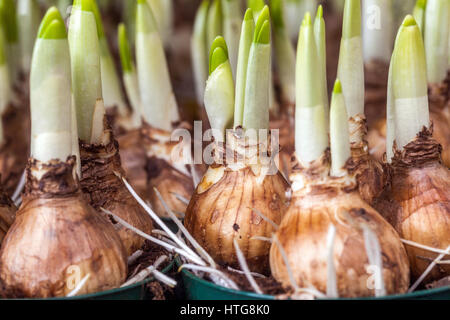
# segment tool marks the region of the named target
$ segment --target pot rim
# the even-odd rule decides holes
[[[421,290],[409,293],[390,295],[379,297],[370,297],[348,298],[319,298],[316,300],[375,300],[398,299],[410,299],[422,297],[426,297],[437,294],[448,292],[448,296],[450,300],[450,285],[445,287],[437,288],[425,290]],[[201,278],[195,275],[186,269],[181,270],[183,277],[183,282],[186,277],[192,280],[212,289],[224,292],[228,294],[243,296],[245,297],[266,300],[276,300],[276,296],[264,294],[259,294],[252,292],[244,291],[240,291],[223,287]],[[181,261],[179,257],[174,260],[178,268],[181,264]]]
[[[125,287],[120,287],[99,292],[89,293],[90,294],[79,295],[71,297],[61,297],[39,298],[31,298],[17,299],[20,300],[82,300],[93,299],[110,295],[113,295],[135,289],[146,284],[155,280],[155,277],[149,277],[141,281]],[[160,271],[165,274],[166,274],[174,267],[175,263],[174,257],[165,268]],[[7,300],[9,299],[4,299]]]

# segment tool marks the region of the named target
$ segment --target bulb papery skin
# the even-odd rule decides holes
[[[184,225],[193,236],[218,264],[231,266],[237,268],[239,264],[232,241],[236,239],[242,251],[251,271],[267,274],[269,270],[269,255],[270,243],[252,238],[256,236],[271,237],[275,229],[273,225],[262,218],[255,210],[260,212],[276,224],[280,223],[287,208],[286,192],[288,188],[287,182],[276,168],[269,174],[263,173],[269,168],[259,165],[245,165],[245,161],[236,161],[237,165],[231,165],[225,161],[219,164],[218,161],[209,167],[195,191],[186,210]],[[243,155],[239,153],[239,149],[229,145],[227,152],[231,152],[236,159]]]
[[[433,136],[442,146],[442,160],[445,165],[450,168],[450,70],[444,82],[437,84],[429,84],[429,88],[428,92],[430,112],[430,117],[433,124]]]
[[[13,202],[0,185],[0,244],[1,244],[7,232],[14,221],[17,209]]]
[[[375,160],[369,152],[368,144],[365,138],[367,134],[367,127],[365,117],[359,116],[349,118],[349,123],[351,146],[351,151],[352,163],[348,169],[355,177],[358,183],[359,192],[363,200],[370,204],[383,192],[386,183],[387,175],[382,166],[379,162]]]
[[[119,136],[117,138],[119,145],[121,163],[128,181],[141,198],[146,196],[147,188],[147,175],[146,171],[147,159],[145,150],[142,143],[141,129],[139,127],[138,129],[130,130]]]
[[[41,298],[65,296],[75,288],[79,281],[89,274],[89,278],[78,294],[85,294],[107,290],[120,286],[127,276],[127,259],[124,246],[113,226],[88,205],[73,174],[76,157],[71,157],[65,162],[55,160],[45,163],[30,159],[27,169],[27,180],[23,197],[23,203],[18,212],[15,220],[4,240],[0,253],[0,284],[3,294],[9,297],[24,297]]]
[[[149,234],[153,228],[153,224],[150,217],[127,190],[120,176],[124,175],[121,163],[117,141],[113,137],[109,128],[103,133],[109,137],[109,143],[95,145],[91,144],[80,143],[80,151],[82,176],[80,181],[83,193],[85,193],[92,207],[102,214],[101,207],[108,210],[138,229]],[[117,223],[111,218],[110,220],[114,225],[126,249],[127,254],[130,255],[143,246],[144,239],[132,231]]]
[[[156,188],[170,209],[176,213],[184,213],[187,206],[174,195],[177,194],[186,199],[190,199],[194,190],[193,180],[187,166],[184,164],[183,159],[172,158],[173,155],[180,155],[181,151],[185,157],[183,146],[185,142],[179,144],[178,141],[171,141],[171,133],[152,127],[145,123],[141,129],[142,141],[147,159],[146,163],[147,181],[147,186],[146,197],[149,201],[153,209],[160,217],[169,217],[166,211],[153,188]],[[190,153],[190,146],[188,148]]]
[[[440,155],[441,147],[432,137],[431,131],[424,128],[415,139],[405,146],[401,152],[396,150],[391,165],[391,178],[390,185],[377,202],[375,206],[394,227],[402,238],[427,246],[444,250],[450,245],[450,170],[441,164]],[[421,275],[438,254],[406,245],[407,252],[410,260],[412,278],[416,279]],[[425,284],[433,280],[438,280],[450,275],[450,265],[439,265],[432,269],[431,273],[423,280]],[[448,261],[448,255],[442,259]]]
[[[329,177],[328,155],[326,154],[315,162],[307,169],[302,168],[299,164],[295,165],[291,177],[293,184],[293,194],[289,208],[275,235],[284,250],[295,281],[300,288],[306,288],[312,285],[321,292],[327,292],[327,268],[329,251],[327,247],[327,237],[330,226],[334,226],[336,230],[332,259],[335,269],[337,282],[336,284],[339,298],[375,296],[375,290],[369,284],[375,266],[370,265],[366,250],[363,230],[366,226],[377,236],[382,256],[382,276],[386,294],[404,293],[409,287],[409,266],[406,252],[396,232],[382,217],[378,212],[361,199],[358,193],[356,181],[350,176],[339,178]],[[291,285],[285,262],[278,245],[273,242],[270,253],[270,264],[273,277],[287,287]]]

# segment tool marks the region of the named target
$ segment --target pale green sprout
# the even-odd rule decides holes
[[[39,5],[36,0],[18,0],[17,5],[18,22],[18,26],[20,37],[21,63],[21,67],[23,71],[27,74],[29,73],[31,65],[31,58],[36,37],[37,32],[39,27],[40,18],[40,9]]]
[[[252,44],[250,49],[246,82],[245,99],[243,118],[243,126],[246,130],[251,129],[257,132],[261,129],[269,129],[269,124],[270,90],[271,84],[270,80],[271,68],[271,41],[270,14],[269,9],[266,5],[260,14],[256,25]]]
[[[20,72],[20,66],[21,62],[20,55],[20,47],[16,5],[14,0],[0,0],[0,20],[4,25],[7,55],[8,60],[8,64],[11,82],[14,83],[18,80]]]
[[[212,44],[216,37],[223,34],[222,29],[223,24],[222,21],[223,17],[222,16],[222,11],[221,0],[212,0],[207,16],[206,40],[206,47],[209,49],[212,45]]]
[[[136,25],[136,14],[137,2],[135,1],[124,1],[123,6],[124,13],[123,13],[125,21],[126,27],[130,35],[135,35],[136,33],[135,27]],[[131,48],[135,48],[135,37],[132,37],[128,40],[130,40],[130,44]]]
[[[232,68],[233,75],[234,79],[236,77],[238,58],[241,27],[242,14],[241,9],[241,0],[222,0],[223,16],[223,35],[225,39],[228,46],[229,58],[230,64]]]
[[[320,86],[321,76],[320,74],[321,70],[310,13],[306,13],[300,29],[297,52],[296,75],[296,101],[295,124],[295,150],[298,159],[303,166],[308,167],[310,163],[320,158],[324,153],[328,146],[328,141],[327,128],[323,103],[323,93]]]
[[[70,53],[64,21],[56,8],[52,7],[48,11],[41,24],[38,37],[35,45],[32,59],[30,81],[30,102],[32,129],[31,138],[31,157],[43,162],[47,162],[53,159],[64,161],[72,154],[72,129]]]
[[[364,70],[363,53],[361,31],[361,9],[360,0],[345,0],[343,27],[338,68],[338,77],[341,81],[343,93],[345,98],[348,115],[351,119],[357,115],[364,116]],[[351,136],[352,143],[358,143],[361,135]]]
[[[132,56],[126,29],[125,24],[121,23],[118,28],[118,34],[119,52],[121,60],[122,69],[123,73],[123,80],[126,92],[132,108],[132,126],[136,128],[141,126],[142,122],[141,119],[142,107],[140,99],[139,85],[135,66],[132,60]]]
[[[345,102],[340,81],[337,79],[335,83],[332,95],[330,111],[330,137],[331,159],[331,167],[330,176],[338,177],[346,175],[345,164],[351,156],[350,147],[348,117],[346,109]]]
[[[255,24],[259,17],[259,16],[262,12],[265,6],[265,0],[247,0],[247,7],[251,9],[252,9],[253,14],[255,22]]]
[[[449,12],[450,0],[427,0],[424,36],[426,55],[428,78],[428,83],[439,83],[445,80],[448,68],[449,42]]]
[[[362,3],[363,15],[362,32],[364,60],[365,62],[378,61],[389,63],[392,53],[394,38],[394,21],[392,0],[364,0]]]
[[[326,33],[325,22],[323,16],[323,7],[320,5],[317,10],[316,17],[314,23],[314,31],[316,46],[318,53],[319,60],[320,66],[320,74],[321,78],[320,85],[322,92],[323,103],[324,109],[325,119],[326,117],[327,128],[329,128],[328,124],[329,118],[328,88],[327,81],[326,58]]]
[[[209,63],[209,70],[210,74],[206,86],[204,100],[206,110],[211,127],[213,130],[213,135],[216,141],[224,141],[226,129],[231,127],[234,113],[234,102],[235,94],[231,66],[229,62],[227,45],[223,37],[219,36],[214,41],[211,47]]]
[[[265,6],[266,8],[265,1],[263,0],[247,0],[247,6],[252,9],[252,11],[255,23],[256,25],[259,18],[262,13],[263,13]],[[272,76],[272,72],[270,72],[269,77],[269,84],[270,82],[269,91],[269,109],[272,113],[276,115],[278,112],[279,106],[276,100],[274,86]],[[272,60],[270,63],[270,68],[272,65]]]
[[[172,35],[173,29],[173,0],[147,0],[150,6],[155,18],[158,28],[159,33],[163,42],[164,46],[167,47],[170,45],[170,40]]]
[[[101,78],[100,49],[95,16],[93,0],[75,0],[72,9],[68,36],[69,40],[71,61],[72,77],[72,85],[73,99],[77,116],[77,122],[79,138],[85,143],[98,144],[103,142],[105,109],[102,96],[102,83]]]
[[[172,130],[172,123],[179,120],[178,106],[173,91],[164,50],[162,42],[158,32],[156,22],[152,12],[146,0],[138,0],[137,8],[136,27],[136,53],[138,80],[142,106],[142,115],[145,121],[154,127],[167,131]]]
[[[422,34],[424,34],[425,20],[425,14],[426,10],[427,0],[417,0],[413,12],[413,16],[417,23],[419,27],[422,32]]]
[[[6,40],[4,36],[4,28],[2,23],[0,21],[0,117],[6,109],[12,98],[12,90],[9,71],[7,63],[7,55]],[[3,123],[4,122],[0,121],[0,146],[2,146],[4,142]]]
[[[248,8],[245,14],[242,24],[239,48],[238,63],[236,77],[235,103],[234,122],[234,127],[242,126],[243,122],[243,115],[245,103],[245,98],[247,75],[248,63],[250,51],[252,45],[255,29],[255,25],[251,8]]]
[[[11,101],[13,96],[12,93],[12,88],[10,75],[8,65],[8,59],[7,42],[6,44],[4,25],[0,22],[0,115],[2,115],[8,105]]]
[[[65,18],[69,16],[70,12],[70,8],[72,5],[73,1],[71,0],[58,0],[57,3],[57,7],[58,9],[61,13],[63,18]]]
[[[429,126],[429,114],[427,88],[427,73],[425,51],[420,29],[412,16],[408,15],[400,28],[396,39],[395,46],[391,61],[388,89],[387,122],[387,158],[389,162],[393,156],[393,146],[395,141],[398,149],[402,150],[405,145],[412,141],[423,128]]]
[[[197,101],[199,105],[203,105],[204,93],[206,81],[208,77],[208,51],[209,47],[207,47],[206,42],[207,16],[208,16],[209,0],[203,0],[203,1],[197,11],[195,19],[191,41],[191,55],[194,77]]]
[[[97,30],[101,55],[100,56],[102,87],[102,94],[106,108],[116,107],[121,116],[126,116],[128,111],[126,105],[123,95],[118,74],[116,68],[105,34],[101,16],[96,1],[93,1],[93,11],[95,15],[97,26]]]
[[[283,0],[271,0],[270,3],[274,29],[273,36],[276,59],[276,63],[280,80],[281,88],[282,100],[291,105],[295,105],[295,51],[292,42],[291,42],[285,26]]]

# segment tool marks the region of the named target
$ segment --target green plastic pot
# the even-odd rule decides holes
[[[146,289],[146,285],[150,282],[155,280],[152,276],[140,282],[126,287],[112,289],[106,291],[83,295],[67,298],[51,298],[58,300],[144,300],[148,299],[148,294]],[[166,274],[173,269],[176,261],[173,260],[161,271]]]
[[[250,292],[240,291],[229,289],[226,288],[205,280],[196,276],[184,268],[181,272],[186,294],[186,299],[193,300],[274,300],[276,297],[269,295],[262,295]],[[413,293],[388,296],[376,298],[375,297],[354,299],[352,300],[450,300],[450,286],[448,287],[427,290],[417,291]],[[179,267],[181,265],[181,261],[177,258],[176,262]],[[347,299],[339,299],[342,300],[349,300]]]

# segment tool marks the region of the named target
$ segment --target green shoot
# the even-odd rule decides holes
[[[285,26],[283,2],[282,0],[271,0],[270,4],[271,6],[271,12],[273,20],[274,32],[274,45],[279,76],[280,80],[282,97],[282,101],[293,106],[295,103],[295,51]]]
[[[100,55],[102,86],[102,94],[106,108],[117,107],[118,111],[121,116],[126,116],[127,112],[128,112],[123,95],[118,74],[114,62],[105,34],[101,15],[97,5],[96,1],[93,1],[93,11],[95,15],[101,56]]]
[[[213,42],[217,36],[222,35],[222,13],[221,0],[212,0],[212,2],[208,12],[207,19],[206,40],[206,44],[207,48],[210,48]]]
[[[361,9],[360,0],[345,0],[343,28],[340,51],[338,70],[338,77],[341,82],[349,117],[354,117],[358,115],[364,115],[364,69],[361,30]],[[351,141],[355,143],[360,141]]]
[[[39,27],[39,22],[41,18],[40,13],[40,8],[36,0],[18,0],[17,12],[18,14],[18,25],[20,37],[21,61],[21,67],[23,71],[27,74],[29,73],[31,65],[31,58],[36,37],[37,32]]]
[[[203,1],[197,11],[194,24],[192,37],[191,38],[191,54],[197,100],[199,105],[203,105],[204,94],[205,86],[208,75],[208,69],[207,65],[208,57],[208,51],[209,47],[207,47],[206,42],[207,16],[208,16],[209,0],[203,0]]]
[[[12,83],[15,83],[18,79],[20,71],[20,52],[19,33],[17,19],[17,14],[15,2],[14,0],[0,0],[0,20],[4,24],[6,44],[10,77]]]
[[[346,171],[344,168],[347,161],[351,156],[350,147],[348,117],[346,109],[345,102],[340,81],[337,79],[335,83],[332,95],[330,113],[330,137],[331,159],[331,176],[339,177],[345,175]]]
[[[167,131],[172,130],[172,123],[179,120],[178,108],[173,91],[164,50],[162,42],[158,32],[156,22],[152,12],[146,0],[138,0],[137,8],[136,27],[136,51],[137,69],[142,108],[142,115],[145,121],[154,127]]]
[[[255,22],[256,23],[259,18],[259,16],[264,8],[265,4],[265,1],[263,0],[247,0],[247,7],[251,9],[252,9],[253,14]]]
[[[427,3],[427,0],[417,0],[413,12],[413,16],[417,23],[419,27],[422,32],[422,34],[424,34],[425,20],[425,15]]]
[[[157,24],[158,30],[162,40],[165,47],[169,46],[172,33],[173,15],[173,5],[172,0],[147,0],[154,15]]]
[[[321,68],[310,14],[306,13],[300,30],[297,53],[296,76],[296,97],[295,128],[295,148],[297,157],[301,164],[307,167],[312,162],[320,158],[323,154],[328,146],[328,139],[326,122],[323,103],[323,99],[321,87]]]
[[[123,74],[123,78],[125,89],[133,111],[132,116],[132,122],[133,126],[138,127],[141,125],[141,105],[140,98],[139,87],[136,70],[135,66],[132,60],[131,51],[128,38],[126,29],[125,24],[121,23],[118,28],[118,35],[119,51],[121,62]]]
[[[32,128],[31,143],[31,156],[39,161],[47,162],[53,159],[64,161],[72,154],[72,130],[70,54],[66,30],[63,19],[56,8],[52,7],[48,11],[41,24],[32,59],[30,82],[30,99]]]
[[[328,90],[327,81],[326,58],[326,33],[325,22],[323,16],[323,7],[320,5],[317,10],[316,17],[314,23],[314,33],[315,37],[316,47],[318,51],[318,55],[320,64],[320,74],[321,78],[320,85],[321,86],[324,110],[325,117],[327,122],[327,128],[329,128],[328,124],[329,118]]]
[[[412,16],[408,15],[399,29],[391,62],[391,67],[389,80],[389,84],[387,116],[387,147],[388,161],[392,158],[393,154],[392,147],[395,140],[400,151],[407,144],[414,139],[419,132],[425,127],[429,127],[429,114],[428,105],[426,64],[425,51],[420,29]]]
[[[4,26],[1,22],[0,24],[0,115],[2,115],[11,101],[12,97],[12,89],[9,71],[8,67],[7,45],[5,37]],[[3,142],[3,136],[2,121],[0,121],[0,147]]]
[[[448,66],[449,26],[449,11],[450,1],[446,0],[427,0],[424,37],[426,53],[428,80],[429,83],[440,83],[444,81],[447,75]]]
[[[236,76],[239,47],[241,28],[241,21],[242,17],[241,8],[241,0],[222,0],[223,14],[223,34],[226,41],[228,45],[229,53],[229,58],[233,73],[234,78]]]
[[[246,12],[244,18],[242,25],[240,38],[238,62],[236,77],[236,97],[235,102],[234,123],[234,127],[242,126],[243,122],[243,115],[244,109],[247,74],[249,56],[255,30],[255,24],[253,18],[252,9],[248,8]]]
[[[211,47],[210,53],[209,66],[210,75],[206,85],[204,101],[207,114],[213,133],[214,138],[218,141],[224,141],[225,137],[225,130],[231,127],[234,111],[234,98],[235,94],[231,66],[229,62],[227,45],[223,37],[219,36],[214,41]]]
[[[252,44],[250,49],[247,74],[246,83],[245,100],[243,118],[243,125],[244,129],[252,129],[256,131],[260,129],[268,129],[269,125],[269,114],[270,98],[269,94],[271,83],[270,84],[271,62],[271,46],[270,35],[271,31],[270,24],[270,14],[269,9],[266,5],[261,12],[257,21]]]
[[[72,88],[77,117],[77,121],[79,138],[86,143],[101,143],[104,131],[104,125],[103,121],[105,112],[102,95],[101,69],[99,41],[97,31],[97,26],[93,6],[94,8],[93,0],[75,0],[72,9],[69,30],[69,41],[71,57],[72,81]]]

